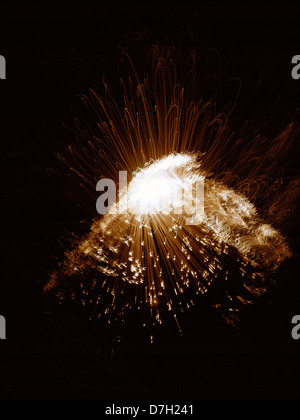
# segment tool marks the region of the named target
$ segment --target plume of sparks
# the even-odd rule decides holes
[[[277,269],[283,261],[291,256],[290,248],[277,226],[290,203],[286,203],[276,212],[276,187],[268,182],[267,175],[276,172],[276,158],[287,148],[295,129],[292,123],[269,143],[263,158],[258,159],[267,141],[257,134],[250,139],[235,138],[227,125],[231,110],[225,109],[216,113],[215,97],[205,100],[205,92],[196,89],[195,55],[191,54],[186,64],[189,69],[178,74],[176,66],[177,52],[172,49],[162,51],[156,46],[151,50],[150,71],[141,81],[128,55],[123,55],[130,65],[131,74],[128,80],[120,80],[122,97],[114,97],[105,80],[103,97],[92,91],[82,98],[89,111],[90,120],[75,122],[79,140],[69,147],[69,155],[58,156],[71,170],[71,184],[83,186],[84,196],[95,195],[95,185],[101,176],[117,180],[119,170],[126,170],[131,177],[127,188],[120,191],[118,199],[104,216],[95,216],[88,233],[78,240],[71,250],[66,251],[61,267],[52,274],[44,290],[54,291],[61,301],[67,297],[76,299],[89,308],[90,317],[99,318],[105,316],[109,322],[117,320],[126,321],[126,311],[132,307],[140,310],[141,323],[162,323],[164,311],[173,315],[180,331],[178,312],[195,304],[196,295],[205,295],[211,288],[222,291],[233,308],[235,300],[245,304],[264,291],[264,275]],[[197,223],[187,224],[185,220],[192,215],[190,209],[185,207],[181,212],[176,211],[181,203],[183,189],[188,192],[188,203],[194,203],[192,184],[200,181],[204,187],[204,211]],[[227,287],[232,264],[238,272],[234,274],[237,286],[232,293]],[[266,205],[258,207],[261,197],[268,197]],[[75,196],[80,197],[83,193],[75,189]]]

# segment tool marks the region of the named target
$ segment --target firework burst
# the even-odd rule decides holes
[[[183,60],[174,48],[161,49],[155,45],[150,52],[142,80],[127,53],[121,55],[130,72],[129,78],[120,80],[121,93],[115,97],[104,80],[102,97],[91,90],[89,95],[82,98],[88,110],[88,116],[81,121],[76,120],[78,140],[60,160],[70,169],[70,183],[76,197],[82,197],[85,204],[89,195],[95,198],[95,188],[98,180],[103,177],[112,179],[117,183],[120,170],[127,171],[129,178],[127,188],[120,188],[118,198],[105,215],[95,217],[87,234],[77,240],[72,249],[67,251],[60,269],[53,273],[44,290],[54,292],[60,300],[73,299],[81,302],[88,310],[90,318],[107,318],[108,322],[118,321],[125,322],[128,309],[135,308],[141,311],[141,323],[161,324],[165,313],[171,313],[180,329],[178,313],[194,304],[199,295],[204,295],[211,289],[216,290],[231,311],[241,303],[246,304],[265,290],[265,276],[276,269],[292,252],[278,228],[291,203],[289,199],[277,209],[279,198],[277,185],[272,176],[276,171],[276,161],[294,139],[295,126],[291,123],[265,147],[267,140],[252,132],[243,138],[229,130],[228,121],[234,106],[216,112],[216,93],[212,95],[211,82],[206,79],[199,84],[195,53],[190,54],[187,60]],[[193,188],[196,183],[203,186],[201,214],[195,216],[192,208],[198,208]],[[188,204],[182,207],[183,190]],[[283,192],[287,198],[290,186]],[[213,90],[218,93],[218,80]]]

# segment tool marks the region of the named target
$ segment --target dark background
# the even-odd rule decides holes
[[[244,82],[241,98],[247,101],[247,95],[260,78],[266,85],[258,102],[248,105],[249,109],[261,108],[279,98],[285,115],[294,114],[300,103],[300,82],[291,79],[291,58],[300,52],[299,34],[300,7],[286,3],[269,5],[256,3],[227,5],[222,2],[199,2],[83,2],[79,5],[4,3],[0,10],[0,52],[7,60],[7,80],[0,80],[0,131],[1,150],[2,270],[0,282],[0,313],[7,318],[7,339],[0,342],[0,399],[172,399],[176,400],[229,399],[298,399],[300,395],[299,375],[300,371],[299,353],[300,343],[291,338],[291,318],[300,313],[299,284],[299,234],[298,213],[291,222],[290,230],[295,256],[277,273],[278,287],[272,289],[268,298],[246,309],[238,331],[225,326],[214,312],[197,308],[186,314],[183,322],[184,334],[181,338],[167,325],[161,337],[152,346],[133,331],[116,349],[111,360],[109,346],[99,349],[97,335],[89,333],[63,314],[50,310],[41,297],[41,289],[51,271],[64,254],[58,240],[65,232],[72,231],[86,215],[65,197],[61,189],[46,175],[46,168],[55,165],[57,148],[66,135],[62,125],[74,98],[96,82],[101,72],[101,60],[109,60],[121,40],[143,30],[152,41],[175,37],[190,23],[194,12],[197,16],[199,42],[216,47],[224,61],[224,77],[241,77]]]

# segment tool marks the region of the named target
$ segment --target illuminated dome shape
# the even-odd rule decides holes
[[[52,275],[48,288],[55,288],[61,278],[67,279],[93,269],[100,276],[86,292],[88,296],[94,287],[102,289],[90,302],[94,302],[98,316],[106,313],[111,321],[112,314],[117,311],[116,318],[125,316],[126,308],[148,306],[154,322],[161,322],[160,311],[163,306],[173,313],[177,322],[177,308],[193,305],[196,294],[205,294],[217,277],[227,277],[224,256],[233,256],[231,249],[235,249],[240,259],[238,265],[242,280],[248,265],[259,270],[263,269],[274,270],[286,258],[290,256],[290,250],[283,237],[278,231],[261,221],[254,206],[247,198],[222,184],[206,177],[196,154],[182,154],[170,155],[161,159],[150,162],[135,172],[127,188],[121,191],[119,201],[112,205],[105,215],[94,220],[89,234],[80,240],[77,246],[67,254],[61,271]],[[197,182],[203,186],[203,212],[199,212],[201,217],[190,217],[191,207],[186,205],[178,211],[182,194],[182,187],[191,186]],[[185,188],[184,199],[189,203],[194,203],[193,188]],[[104,288],[110,297],[102,309],[99,303]],[[166,190],[172,192],[172,199],[165,193]],[[150,188],[154,189],[153,194],[148,193]],[[85,282],[80,285],[85,291]]]

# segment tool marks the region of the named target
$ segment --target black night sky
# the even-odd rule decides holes
[[[39,3],[4,3],[0,8],[0,54],[6,57],[8,79],[0,81],[0,107],[1,147],[2,273],[0,281],[0,314],[6,317],[7,339],[0,341],[0,400],[30,399],[159,400],[169,400],[300,399],[299,341],[293,340],[291,334],[291,318],[300,313],[299,256],[299,210],[285,227],[294,251],[294,257],[282,267],[276,275],[277,284],[266,298],[246,309],[242,316],[239,331],[224,325],[213,310],[198,307],[185,313],[183,320],[184,334],[181,338],[173,327],[165,326],[160,338],[152,345],[132,329],[116,349],[112,359],[109,343],[105,343],[105,331],[97,332],[84,328],[66,315],[51,309],[40,294],[49,274],[64,254],[59,240],[65,233],[80,229],[80,220],[88,220],[89,216],[71,202],[57,184],[47,174],[47,168],[56,166],[56,153],[68,136],[63,125],[72,113],[71,107],[76,105],[77,96],[96,84],[101,74],[102,62],[109,62],[114,58],[118,45],[138,32],[144,33],[151,42],[175,39],[193,22],[192,28],[197,28],[197,42],[218,49],[222,62],[222,74],[225,79],[240,77],[242,81],[240,99],[243,106],[240,117],[254,118],[257,112],[272,112],[272,103],[276,104],[284,118],[292,115],[299,122],[300,82],[291,78],[291,58],[300,52],[300,7],[279,1],[268,6],[259,2],[227,4],[200,0],[193,2],[138,2],[102,1],[71,4]],[[252,94],[260,79],[261,87],[253,102],[247,100]],[[299,177],[299,157],[295,157],[292,172]]]

